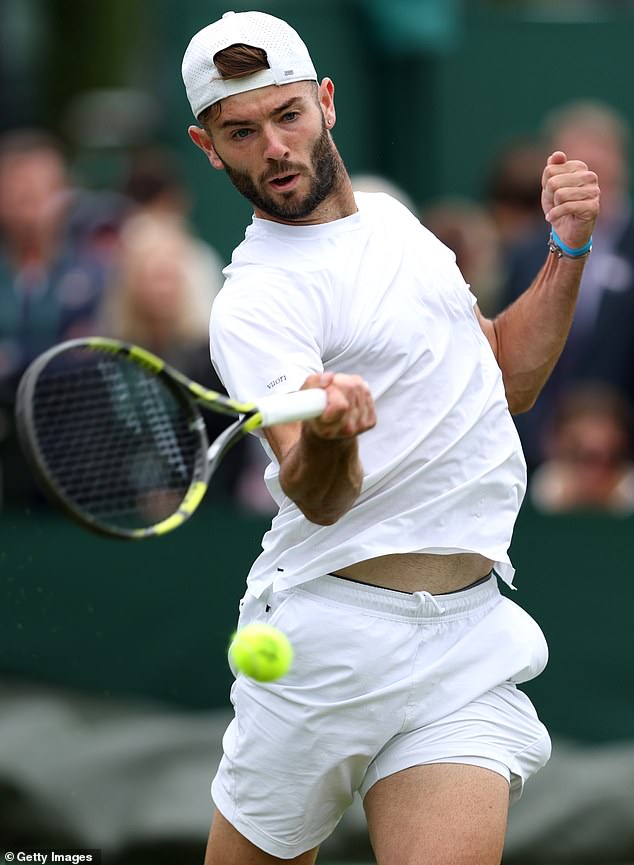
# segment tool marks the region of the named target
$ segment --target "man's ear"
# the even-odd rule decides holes
[[[218,156],[209,135],[205,129],[193,125],[188,128],[188,135],[197,147],[203,151],[214,169],[219,170],[224,170],[224,165]]]
[[[334,103],[334,85],[331,79],[325,77],[318,88],[318,97],[326,125],[330,129],[336,124],[336,113]]]

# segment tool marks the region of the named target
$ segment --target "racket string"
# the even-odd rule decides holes
[[[85,351],[70,364],[63,360],[46,368],[37,380],[35,421],[40,449],[52,475],[56,477],[69,501],[96,519],[131,529],[149,526],[177,510],[199,468],[200,454],[200,436],[183,404],[161,378],[122,358]]]

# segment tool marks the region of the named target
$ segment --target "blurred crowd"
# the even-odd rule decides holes
[[[197,235],[190,222],[191,200],[174,157],[168,150],[147,147],[129,155],[117,184],[102,192],[87,191],[73,175],[59,142],[41,130],[15,129],[0,136],[0,499],[3,506],[31,506],[41,498],[23,461],[15,433],[13,407],[18,381],[29,362],[44,349],[67,338],[92,334],[118,337],[143,345],[206,386],[222,390],[209,359],[208,326],[210,307],[222,284],[222,260],[210,244]],[[478,199],[445,198],[419,209],[407,194],[385,178],[368,175],[353,176],[354,188],[367,191],[382,189],[401,199],[456,255],[457,262],[486,316],[495,316],[528,286],[545,260],[548,231],[540,204],[541,176],[548,152],[558,149],[586,162],[600,177],[602,209],[585,272],[570,338],[555,372],[532,410],[516,418],[530,473],[530,496],[535,506],[550,513],[588,508],[623,514],[634,512],[634,472],[631,417],[634,404],[634,217],[631,204],[629,167],[630,131],[624,119],[606,103],[573,102],[549,114],[536,136],[509,141],[492,156]],[[212,495],[227,496],[255,512],[271,512],[273,505],[261,480],[263,455],[254,440],[233,451],[213,484]],[[209,418],[211,437],[226,423]]]
[[[543,125],[534,138],[511,141],[494,156],[478,202],[449,200],[434,203],[421,214],[422,221],[454,250],[459,266],[485,314],[492,317],[513,302],[529,285],[544,262],[549,228],[543,217],[540,199],[541,176],[548,154],[561,149],[571,158],[582,160],[600,177],[601,212],[593,238],[593,249],[586,264],[571,333],[560,360],[532,410],[515,418],[529,468],[529,496],[534,506],[545,512],[596,511],[624,515],[634,513],[634,473],[632,427],[634,400],[634,230],[629,171],[631,133],[624,118],[608,104],[591,101],[575,101],[561,106],[544,118]]]
[[[190,202],[173,155],[160,149],[142,149],[130,156],[117,188],[100,192],[88,191],[76,183],[59,143],[41,130],[18,129],[0,136],[0,495],[3,506],[29,506],[43,502],[22,455],[16,435],[13,410],[17,385],[26,367],[43,350],[63,340],[96,334],[120,338],[143,345],[207,387],[222,389],[208,357],[208,323],[211,304],[222,283],[222,263],[217,252],[195,234],[188,220]],[[213,485],[217,495],[232,495],[246,450],[239,447],[227,459]],[[210,435],[217,435],[226,423],[209,418]]]

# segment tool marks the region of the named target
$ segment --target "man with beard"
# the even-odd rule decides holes
[[[335,122],[334,85],[327,77],[320,84],[305,44],[285,22],[259,12],[229,13],[194,36],[183,59],[183,78],[197,122],[188,132],[215,169],[225,169],[237,189],[253,203],[254,218],[225,272],[226,282],[214,304],[211,322],[211,355],[228,392],[239,399],[312,387],[324,388],[329,401],[320,419],[267,429],[261,442],[271,461],[264,476],[280,508],[249,575],[238,626],[264,621],[284,630],[295,647],[294,667],[280,680],[262,685],[239,674],[231,694],[236,715],[223,738],[224,754],[211,790],[216,807],[205,865],[259,865],[282,861],[313,865],[321,842],[330,834],[357,792],[363,799],[372,843],[379,865],[496,865],[500,862],[509,803],[520,794],[525,780],[549,759],[549,736],[519,684],[540,674],[548,651],[538,624],[499,591],[497,580],[514,579],[507,548],[525,489],[525,463],[510,414],[531,406],[565,342],[598,208],[598,180],[585,164],[554,151],[544,170],[542,204],[552,231],[546,263],[523,297],[492,322],[483,318],[449,251],[402,205],[385,194],[355,194],[330,133]]]

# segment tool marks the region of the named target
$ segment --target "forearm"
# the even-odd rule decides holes
[[[492,322],[480,318],[480,323],[491,344],[501,369],[509,408],[515,414],[531,408],[560,356],[570,331],[582,273],[599,209],[600,194],[597,175],[582,161],[568,159],[564,151],[555,151],[548,158],[542,178],[542,193],[541,200],[545,218],[550,223],[554,250],[533,283],[519,299]]]
[[[352,507],[361,490],[363,471],[359,458],[357,437],[332,439],[325,439],[315,435],[307,424],[303,424],[302,432],[298,440],[285,456],[280,468],[280,484],[285,494],[296,503],[308,520],[320,525],[331,525]]]
[[[571,327],[581,277],[586,258],[574,259],[549,255],[542,269],[528,290],[494,320],[495,348],[498,363],[502,371],[507,400],[512,413],[520,413],[531,408],[561,355]]]

